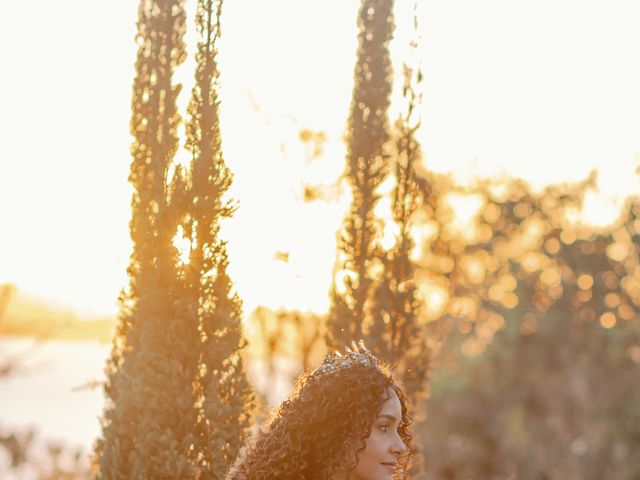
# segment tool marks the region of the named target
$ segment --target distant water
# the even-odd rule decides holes
[[[82,447],[88,452],[101,430],[99,420],[104,404],[104,397],[101,386],[90,388],[81,388],[91,382],[104,381],[104,365],[110,350],[110,345],[91,341],[54,341],[39,343],[33,340],[0,337],[0,367],[9,357],[15,357],[21,366],[19,370],[5,378],[0,378],[0,432],[9,427],[17,429],[33,427],[43,439],[60,440],[73,447]],[[292,376],[296,365],[289,361],[277,361],[275,377],[268,378],[265,365],[258,361],[250,361],[248,368],[250,377],[256,388],[267,392],[270,405],[275,405],[285,398],[290,388]]]
[[[104,380],[104,365],[111,346],[91,341],[74,342],[58,341],[39,343],[33,340],[0,337],[0,366],[8,359],[15,359],[19,366],[14,373],[0,379],[0,427],[3,431],[9,427],[13,429],[34,428],[42,438],[54,440],[61,440],[70,446],[80,446],[88,450],[100,432],[99,418],[103,407],[103,395],[101,386],[90,388],[80,388],[90,382]]]

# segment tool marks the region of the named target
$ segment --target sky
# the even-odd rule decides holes
[[[515,175],[539,187],[549,183],[584,179],[593,168],[598,171],[600,191],[588,196],[586,212],[594,222],[611,221],[624,196],[640,191],[636,171],[640,149],[640,30],[636,26],[640,5],[636,0],[484,0],[419,0],[419,60],[424,71],[421,140],[427,169],[452,173],[463,183],[477,176]],[[134,41],[137,2],[99,2],[95,0],[8,2],[0,19],[3,67],[0,76],[0,217],[4,224],[0,241],[0,282],[13,282],[26,291],[64,304],[82,314],[114,315],[117,310],[115,299],[126,282],[125,272],[131,248],[128,229],[131,189],[128,183],[130,98],[136,47]],[[248,313],[258,305],[326,311],[337,233],[349,200],[347,190],[336,202],[303,202],[305,184],[333,185],[344,167],[345,151],[343,140],[352,88],[356,46],[358,0],[225,0],[219,49],[222,136],[225,158],[235,177],[231,194],[240,204],[235,218],[224,226],[223,234],[229,241],[230,271]],[[411,2],[396,2],[396,32],[391,49],[398,75],[411,37]],[[179,102],[184,113],[193,79],[194,28],[186,34],[190,57],[175,75],[184,86]],[[322,157],[311,162],[298,135],[302,128],[326,132],[327,140]],[[401,80],[396,75],[391,118],[399,113],[398,88]],[[289,252],[289,262],[276,259],[276,252]],[[193,25],[193,2],[189,0],[189,27]]]

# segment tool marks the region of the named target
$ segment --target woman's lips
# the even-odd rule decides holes
[[[394,462],[386,462],[388,463],[383,462],[382,465],[392,470],[394,470],[396,466],[396,463]]]

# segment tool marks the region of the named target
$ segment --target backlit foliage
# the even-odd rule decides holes
[[[474,242],[459,247],[456,259],[443,248],[436,251],[452,261],[436,263],[449,267],[438,274],[446,279],[448,301],[441,319],[434,322],[446,325],[448,336],[443,352],[458,360],[450,363],[441,355],[442,368],[432,384],[433,396],[429,404],[429,419],[423,430],[428,478],[443,479],[481,478],[560,479],[629,479],[640,474],[637,440],[640,434],[640,413],[633,407],[640,402],[640,390],[633,379],[640,375],[637,308],[640,304],[639,285],[638,204],[635,199],[626,216],[608,230],[599,231],[563,220],[567,212],[579,207],[585,191],[593,182],[591,178],[581,185],[550,187],[539,194],[531,194],[522,183],[512,183],[498,196],[495,187],[485,184],[478,191],[486,200],[475,223]]]
[[[220,35],[221,0],[198,0],[196,22],[199,38],[196,56],[196,80],[188,110],[190,117],[187,127],[187,148],[192,155],[183,221],[185,237],[191,241],[189,261],[183,268],[187,291],[188,310],[196,319],[200,335],[198,354],[199,373],[197,378],[198,406],[197,438],[195,449],[201,469],[201,478],[221,478],[234,460],[245,439],[250,422],[253,398],[253,393],[246,376],[244,361],[240,353],[246,344],[242,330],[242,302],[234,291],[227,270],[229,263],[225,241],[220,238],[220,221],[233,215],[234,207],[223,197],[231,185],[232,176],[224,161],[220,133],[219,99],[217,94],[219,74],[216,62],[216,42]]]
[[[426,173],[431,191],[422,213],[425,219],[423,227],[426,232],[418,262],[419,266],[416,275],[426,301],[424,314],[431,320],[438,320],[432,324],[434,338],[447,338],[454,332],[462,333],[463,343],[459,346],[463,355],[472,356],[480,354],[496,332],[505,327],[505,314],[517,306],[520,300],[516,290],[518,282],[512,265],[521,264],[525,269],[537,270],[551,262],[550,257],[542,248],[545,236],[550,232],[563,230],[565,214],[570,210],[579,207],[586,190],[592,183],[592,179],[575,185],[550,186],[535,196],[523,181],[482,181],[474,189],[457,187],[449,178]],[[456,214],[451,202],[452,198],[476,199],[479,207],[467,215]],[[460,217],[466,217],[466,222],[460,223]],[[459,353],[457,349],[450,352],[454,356]]]
[[[225,243],[219,237],[219,221],[232,215],[233,207],[221,199],[231,183],[231,175],[223,161],[219,128],[215,44],[220,32],[220,2],[199,1],[196,21],[200,38],[198,45],[196,79],[188,111],[187,146],[193,157],[188,169],[174,164],[173,158],[178,148],[177,128],[182,120],[176,109],[176,97],[181,87],[172,84],[172,73],[184,59],[185,14],[182,1],[142,2],[139,9],[137,62],[132,105],[133,160],[130,179],[134,187],[131,228],[134,249],[128,271],[131,285],[121,298],[121,315],[107,368],[108,379],[105,389],[108,400],[103,421],[103,436],[96,445],[97,478],[113,479],[154,478],[219,478],[235,458],[249,424],[252,394],[239,350],[246,344],[241,331],[241,303],[227,274],[228,262]]]
[[[417,400],[425,395],[430,361],[426,330],[421,313],[422,307],[414,277],[416,266],[411,256],[416,244],[411,233],[416,224],[416,214],[424,202],[424,196],[429,194],[428,184],[417,173],[417,167],[423,160],[420,146],[414,136],[420,125],[420,120],[415,118],[416,108],[422,99],[418,91],[422,78],[420,66],[411,67],[405,63],[403,93],[407,111],[396,120],[394,127],[393,169],[395,186],[391,194],[392,220],[397,230],[393,247],[381,254],[382,274],[374,287],[370,325],[367,333],[368,343],[376,354],[397,366],[399,376],[405,385],[409,396],[416,405],[415,413],[422,408]]]
[[[374,208],[379,198],[376,190],[388,174],[390,164],[386,144],[389,137],[387,112],[391,90],[391,64],[388,48],[394,25],[392,14],[393,0],[363,0],[359,14],[359,43],[354,78],[354,84],[347,135],[347,164],[345,176],[351,188],[352,202],[338,239],[339,255],[335,283],[331,291],[331,308],[327,323],[327,343],[330,349],[336,349],[363,337],[363,324],[370,308],[370,292],[374,279],[373,268],[379,267],[380,247],[380,221],[374,217]]]
[[[266,364],[266,371],[270,381],[265,382],[268,386],[275,377],[277,360],[284,358],[293,360],[299,365],[299,369],[292,373],[291,380],[321,362],[327,350],[324,343],[325,317],[316,313],[285,310],[273,311],[264,307],[259,307],[250,315],[250,322],[256,331],[255,339],[252,343],[258,355]]]
[[[222,198],[231,185],[232,175],[223,159],[219,120],[218,79],[216,42],[220,35],[221,0],[198,0],[196,21],[199,37],[197,55],[196,81],[188,111],[190,119],[187,125],[187,148],[192,154],[186,203],[182,222],[186,238],[192,242],[188,262],[183,268],[187,289],[188,312],[196,318],[201,338],[198,351],[199,374],[197,379],[198,405],[199,409],[195,450],[200,455],[201,479],[221,478],[236,457],[250,426],[253,393],[247,379],[241,350],[246,344],[242,330],[242,302],[232,286],[227,270],[229,261],[225,242],[220,236],[220,221],[233,215],[233,205]]]
[[[178,128],[181,118],[175,105],[180,86],[172,83],[173,71],[185,58],[185,16],[182,0],[155,2],[144,0],[140,2],[137,37],[138,51],[132,101],[131,133],[135,137],[131,149],[133,160],[129,179],[134,188],[130,229],[133,246],[129,269],[129,289],[122,293],[120,319],[106,371],[108,377],[105,392],[108,399],[103,418],[103,436],[95,445],[99,479],[192,477],[194,472],[191,460],[195,417],[192,383],[196,370],[197,327],[175,301],[182,296],[183,288],[177,280],[176,262],[178,253],[172,242],[179,220],[179,211],[171,206],[170,191],[178,186],[168,187],[167,175],[178,146]]]

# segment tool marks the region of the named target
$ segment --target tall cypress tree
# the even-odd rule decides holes
[[[220,35],[220,18],[223,0],[198,0],[196,20],[199,39],[197,50],[196,80],[188,111],[190,117],[187,127],[187,148],[192,154],[188,209],[184,222],[184,231],[192,243],[186,276],[190,311],[195,312],[201,335],[199,350],[200,374],[198,380],[200,413],[196,430],[197,438],[196,449],[201,456],[202,474],[200,478],[211,479],[223,477],[227,469],[235,459],[247,433],[253,400],[253,392],[247,380],[241,352],[246,343],[242,331],[242,305],[237,293],[233,292],[231,280],[227,272],[228,262],[226,243],[220,236],[220,221],[233,215],[234,206],[222,198],[232,183],[232,175],[225,163],[222,151],[219,118],[218,77],[216,42]]]
[[[108,398],[103,420],[103,438],[98,441],[96,451],[98,479],[192,478],[195,471],[191,458],[193,454],[195,414],[192,384],[196,374],[197,324],[193,323],[178,300],[183,297],[184,289],[176,268],[177,251],[172,242],[182,213],[170,200],[171,192],[184,190],[182,174],[176,175],[172,185],[168,186],[167,175],[178,146],[178,127],[181,121],[175,105],[181,87],[172,83],[172,74],[185,57],[183,38],[185,30],[185,14],[182,0],[141,0],[138,21],[136,73],[133,87],[131,131],[135,139],[131,148],[133,160],[129,179],[134,188],[130,226],[133,248],[129,268],[129,288],[121,297],[120,319],[106,371],[108,376],[105,392]]]
[[[359,14],[359,44],[354,79],[354,85],[348,125],[348,147],[346,177],[352,190],[352,203],[339,236],[339,269],[344,271],[345,286],[344,291],[334,284],[331,291],[331,307],[327,323],[327,343],[330,348],[338,348],[354,339],[362,338],[363,324],[370,308],[369,295],[374,279],[372,269],[379,256],[380,226],[374,215],[374,208],[380,196],[375,191],[389,171],[385,146],[389,137],[387,113],[391,88],[391,63],[388,48],[394,26],[392,12],[393,0],[363,0]]]
[[[421,101],[421,95],[417,90],[423,78],[420,65],[410,66],[405,63],[403,92],[406,108],[404,115],[399,116],[394,126],[394,161],[395,186],[392,195],[392,217],[398,229],[395,245],[382,255],[383,275],[375,287],[373,312],[368,344],[375,353],[397,365],[409,394],[414,401],[425,392],[430,362],[430,357],[425,326],[419,319],[420,304],[414,279],[415,265],[410,257],[415,244],[411,234],[415,212],[422,206],[424,196],[430,193],[426,181],[417,175],[416,167],[422,159],[421,148],[415,136],[421,122],[416,117],[416,109]],[[413,52],[418,47],[417,38],[410,44]],[[414,10],[414,27],[417,36],[417,15]]]

